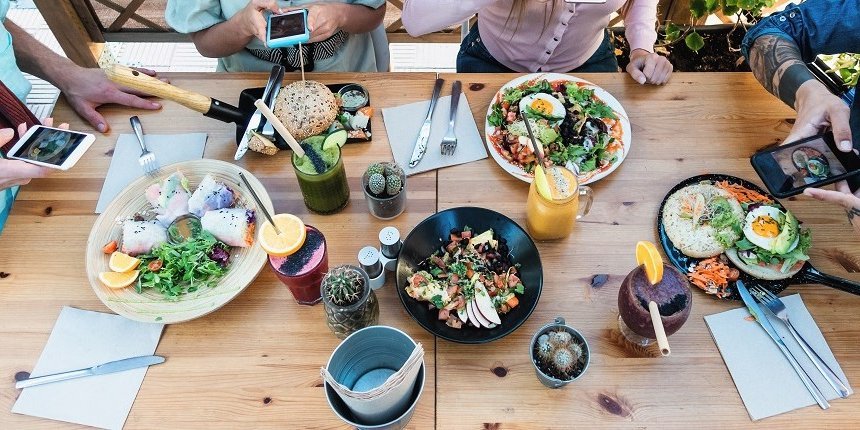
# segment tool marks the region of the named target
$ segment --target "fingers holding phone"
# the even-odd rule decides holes
[[[35,126],[24,132],[23,125],[19,127],[20,140],[8,151],[7,158],[17,160],[45,168],[68,170],[79,160],[95,140],[94,135],[67,130],[67,125],[63,124],[58,128],[43,126]],[[45,124],[52,124],[53,122],[49,120]]]

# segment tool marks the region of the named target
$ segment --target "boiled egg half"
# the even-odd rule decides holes
[[[785,224],[785,213],[776,207],[770,206],[761,206],[750,211],[746,216],[743,231],[745,237],[755,245],[765,250],[773,252],[775,249],[777,237],[779,236]]]
[[[566,115],[566,111],[561,101],[552,95],[544,93],[537,93],[533,94],[530,94],[522,98],[519,105],[520,111],[525,112],[529,109],[544,116],[558,118],[558,122],[562,121]]]

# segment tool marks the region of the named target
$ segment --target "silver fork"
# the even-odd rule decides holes
[[[457,139],[455,133],[455,124],[457,113],[457,109],[461,91],[461,81],[458,80],[453,83],[450,113],[450,118],[448,131],[441,141],[441,154],[449,156],[454,154],[457,146]]]
[[[130,119],[131,126],[137,138],[142,151],[141,155],[138,159],[138,162],[146,173],[147,174],[152,176],[159,167],[154,154],[147,149],[144,142],[144,137],[142,127],[139,118],[133,115]]]
[[[794,338],[819,371],[833,388],[839,393],[842,398],[846,398],[849,394],[849,390],[844,383],[828,365],[794,328],[789,318],[787,309],[781,299],[761,286],[757,285],[752,287],[750,290],[766,308],[786,325]]]

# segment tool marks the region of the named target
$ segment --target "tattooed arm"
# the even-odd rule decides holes
[[[755,77],[765,88],[797,111],[797,117],[790,133],[784,142],[790,142],[817,134],[829,126],[833,128],[834,138],[842,151],[852,150],[852,140],[849,122],[850,108],[838,97],[832,94],[809,70],[803,60],[800,49],[792,39],[770,34],[761,36],[755,40],[749,51],[749,62]]]

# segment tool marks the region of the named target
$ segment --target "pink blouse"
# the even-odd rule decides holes
[[[479,34],[488,51],[502,64],[513,70],[521,72],[567,72],[583,64],[598,48],[604,37],[603,29],[607,27],[611,13],[619,9],[627,0],[607,0],[604,4],[570,3],[559,0],[526,0],[521,16],[517,16],[518,10],[512,11],[513,0],[406,0],[402,16],[403,23],[409,35],[418,36],[439,30],[461,22],[478,12]],[[632,4],[625,20],[625,34],[632,51],[638,48],[653,52],[653,46],[657,38],[656,27],[657,0],[630,0]]]

